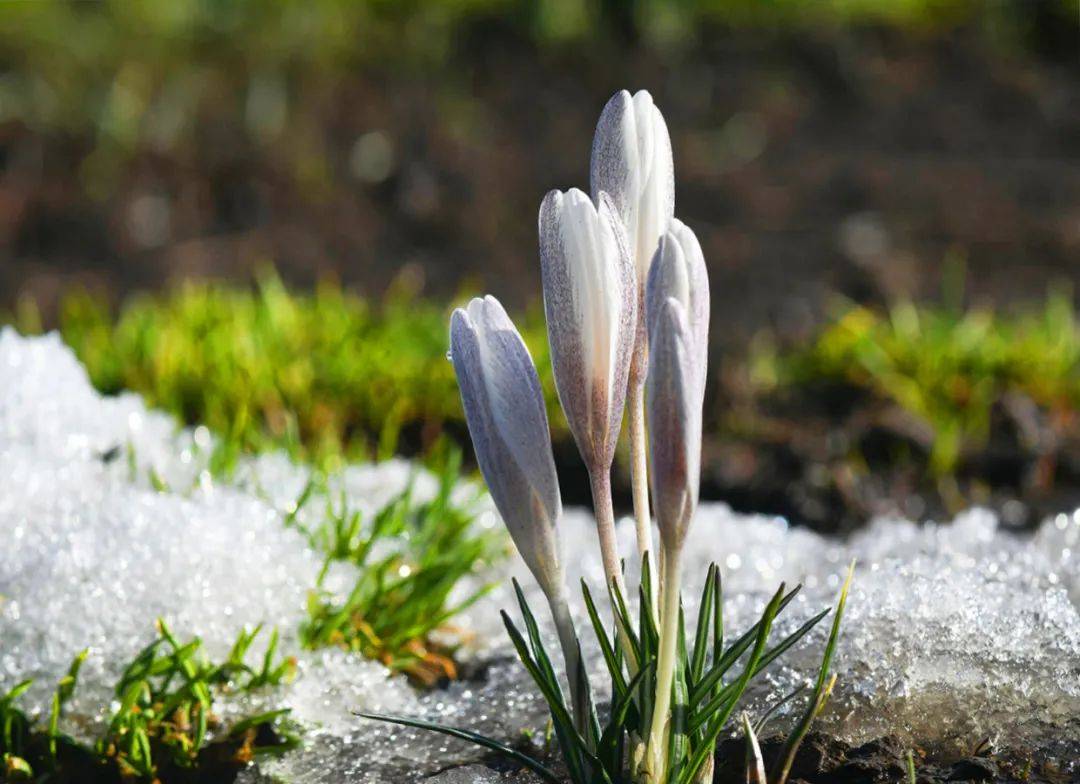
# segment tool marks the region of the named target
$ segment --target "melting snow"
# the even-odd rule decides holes
[[[39,679],[26,701],[40,710],[77,650],[91,648],[68,720],[70,732],[89,733],[109,699],[117,668],[150,639],[154,618],[164,616],[180,634],[199,634],[212,653],[222,654],[244,624],[278,625],[286,651],[299,655],[300,672],[293,684],[258,699],[288,707],[307,730],[304,748],[266,766],[266,771],[295,782],[409,782],[479,755],[461,742],[358,720],[351,711],[365,709],[420,715],[513,738],[544,725],[545,714],[505,641],[496,610],[511,606],[506,579],[515,573],[544,607],[517,560],[486,576],[502,586],[460,620],[478,633],[470,656],[486,663],[484,678],[421,695],[380,666],[337,651],[301,652],[295,634],[322,559],[281,521],[308,481],[306,470],[275,454],[246,462],[231,485],[214,483],[205,469],[211,439],[205,429],[183,430],[132,395],[104,399],[93,390],[82,367],[56,336],[27,339],[5,329],[0,338],[0,693],[25,677]],[[845,542],[830,540],[772,518],[737,515],[721,504],[706,504],[700,511],[690,533],[688,574],[699,579],[712,559],[723,565],[728,629],[746,628],[780,580],[804,583],[804,592],[786,611],[788,629],[833,601],[848,561],[859,560],[836,668],[841,680],[823,725],[854,742],[890,733],[924,745],[969,746],[987,735],[1000,744],[1039,747],[1070,763],[1080,752],[1080,515],[1050,518],[1032,537],[1010,535],[989,512],[971,511],[948,524],[919,526],[903,520],[878,520]],[[358,508],[375,509],[399,492],[417,472],[404,461],[352,467],[333,483]],[[591,517],[571,509],[562,524],[572,578],[598,582],[601,572]],[[750,702],[759,707],[812,672],[822,643],[823,627],[774,670]],[[482,768],[443,772],[435,781],[478,783],[503,780]],[[420,473],[417,493],[433,492],[434,479]],[[622,529],[627,557],[633,550],[631,525]],[[687,598],[700,589],[692,576]]]

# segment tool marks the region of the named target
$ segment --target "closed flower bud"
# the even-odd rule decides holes
[[[692,356],[699,375],[700,393],[703,397],[707,365],[710,300],[708,275],[700,244],[692,230],[677,219],[673,219],[667,233],[662,236],[651,266],[646,287],[646,314],[650,336],[664,303],[669,298],[675,298],[683,307],[688,319]]]
[[[665,121],[648,92],[642,90],[633,95],[624,90],[615,94],[604,108],[595,131],[591,159],[591,189],[595,200],[602,191],[610,195],[625,226],[639,286],[643,290],[659,239],[667,230],[674,214],[674,172],[671,142]],[[645,372],[646,329],[643,323],[638,325],[633,373],[639,379]]]
[[[477,460],[492,497],[522,557],[548,597],[564,594],[564,581],[561,550],[555,527],[563,511],[551,446],[549,426],[539,379],[529,352],[505,310],[494,297],[473,298],[466,309],[456,309],[451,318],[451,356],[459,384],[462,401]]]
[[[544,198],[539,215],[540,250],[545,309],[556,388],[572,433],[590,471],[610,469],[622,420],[637,313],[637,295],[634,271],[627,247],[624,229],[607,194],[601,194],[596,205],[580,190],[572,189],[566,192],[552,191]]]
[[[675,297],[667,297],[650,316],[650,365],[645,387],[651,463],[651,479],[654,508],[663,545],[668,552],[677,553],[680,549],[698,501],[701,446],[701,400],[699,390],[699,376],[692,335],[685,308]]]

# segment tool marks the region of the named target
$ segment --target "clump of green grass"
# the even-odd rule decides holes
[[[54,772],[59,766],[61,750],[83,751],[74,741],[59,733],[59,722],[64,706],[72,695],[80,669],[88,653],[85,649],[75,657],[67,673],[59,682],[52,699],[50,712],[45,730],[37,726],[36,720],[18,707],[17,701],[33,684],[33,680],[26,680],[17,684],[0,698],[0,780],[7,781],[32,780],[35,775],[35,769]]]
[[[197,638],[181,644],[162,620],[157,621],[157,637],[128,663],[114,690],[116,699],[103,733],[92,743],[83,743],[59,731],[61,714],[77,685],[79,671],[88,651],[80,652],[54,693],[50,714],[44,727],[16,705],[33,681],[23,681],[0,698],[0,759],[3,763],[2,781],[77,781],[87,780],[122,781],[194,780],[200,772],[239,767],[259,755],[276,754],[295,747],[299,740],[286,718],[288,709],[249,715],[226,727],[213,713],[214,696],[224,693],[250,693],[265,686],[279,685],[293,676],[295,661],[277,655],[277,631],[272,632],[259,666],[246,664],[247,654],[262,628],[241,632],[224,661],[214,664],[207,659]]]
[[[433,634],[491,589],[486,585],[458,599],[453,594],[460,581],[491,561],[503,548],[503,538],[474,526],[478,496],[463,502],[455,499],[454,490],[459,486],[460,452],[451,451],[438,473],[439,487],[433,499],[418,504],[410,487],[366,521],[358,510],[350,509],[343,493],[336,504],[322,487],[320,494],[326,498],[326,511],[317,526],[303,526],[296,516],[315,494],[316,483],[309,484],[289,519],[326,558],[316,588],[310,593],[307,620],[300,630],[303,643],[312,648],[338,646],[379,661],[393,670],[407,673],[416,682],[429,687],[441,679],[457,677],[452,650],[432,641]],[[347,563],[357,568],[354,586],[342,601],[324,589],[324,579],[334,563]]]
[[[114,315],[104,301],[82,291],[64,296],[59,311],[59,330],[84,364],[96,388],[106,393],[138,391],[149,404],[171,412],[186,424],[204,424],[223,438],[222,467],[239,452],[285,448],[295,458],[309,459],[330,470],[347,460],[390,456],[401,446],[423,453],[447,430],[464,432],[464,421],[451,365],[446,360],[448,307],[419,298],[400,285],[378,306],[327,281],[308,294],[290,293],[273,272],[265,272],[252,287],[189,282],[166,294],[134,296]],[[539,365],[550,374],[545,331],[539,319],[533,318],[526,336]],[[24,332],[40,331],[41,321],[33,304],[26,302],[11,319]],[[555,399],[551,378],[544,378],[549,397]]]
[[[933,438],[927,467],[934,476],[950,476],[957,468],[965,448],[983,447],[990,435],[992,409],[1009,393],[1024,395],[1057,420],[1066,419],[1080,404],[1080,332],[1070,295],[1061,292],[1050,295],[1041,309],[1011,314],[980,308],[899,303],[885,312],[847,303],[808,347],[782,352],[765,348],[752,359],[756,379],[770,387],[795,387],[822,380],[850,385],[898,406],[931,427]]]

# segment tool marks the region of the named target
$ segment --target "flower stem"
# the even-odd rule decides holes
[[[631,384],[628,396],[629,429],[631,454],[631,477],[637,541],[639,555],[642,559],[648,554],[651,565],[649,589],[653,598],[653,621],[658,624],[656,615],[659,602],[658,589],[659,584],[658,577],[659,566],[653,547],[647,469],[647,451],[643,384]]]
[[[549,604],[563,653],[566,673],[570,691],[576,728],[583,738],[590,739],[590,718],[589,714],[591,698],[586,681],[581,670],[583,665],[580,645],[565,592],[549,597]]]
[[[624,598],[629,601],[622,572],[614,526],[614,513],[611,494],[610,470],[602,470],[590,471],[591,490],[593,498],[595,515],[605,575],[609,586],[614,585]]]
[[[611,494],[610,468],[599,470],[590,470],[590,478],[597,528],[605,574],[609,589],[613,587],[629,605],[630,600],[623,576],[614,527],[614,513]],[[631,675],[635,675],[638,669],[637,657],[630,642],[617,608],[613,607],[619,641],[622,646]]]
[[[680,594],[680,552],[674,549],[664,548],[664,577],[661,592],[662,605],[661,616],[662,626],[659,639],[659,653],[657,667],[656,691],[647,754],[651,780],[661,784],[666,781],[666,767],[672,691],[677,647]]]

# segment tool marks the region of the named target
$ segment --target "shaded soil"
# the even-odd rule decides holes
[[[738,512],[778,515],[823,533],[845,533],[857,529],[873,517],[893,515],[916,520],[946,520],[975,504],[995,510],[1004,526],[1020,530],[1034,528],[1048,516],[1080,507],[1080,417],[1049,413],[1018,393],[1009,394],[992,412],[989,438],[985,444],[969,444],[963,449],[954,476],[939,478],[927,471],[934,435],[927,425],[898,406],[879,400],[863,389],[841,384],[827,384],[759,393],[732,381],[706,399],[706,420],[719,424],[704,437],[700,496],[705,499],[726,501]],[[565,500],[574,505],[589,506],[588,477],[572,441],[556,444],[555,455]],[[619,455],[612,477],[616,508],[627,514],[633,510],[627,455]]]
[[[854,747],[820,733],[811,733],[800,747],[793,764],[789,780],[790,784],[907,784],[909,778],[907,763],[908,749],[893,738],[885,738]],[[1055,763],[1040,760],[1038,756],[1010,751],[1001,753],[982,751],[943,760],[927,761],[924,752],[915,749],[913,758],[917,784],[945,784],[954,782],[996,784],[1073,784],[1080,781],[1080,771],[1065,771]],[[743,784],[747,781],[744,761],[745,747],[741,740],[728,740],[718,746],[718,762],[713,781],[717,784]],[[503,759],[487,758],[484,763],[488,768],[506,773],[509,781],[534,782],[540,780]],[[782,751],[783,739],[773,738],[762,741],[762,753],[768,769]]]
[[[793,784],[876,784],[880,782],[908,782],[907,750],[894,739],[886,738],[855,747],[818,733],[812,733],[797,752],[789,781]],[[943,762],[926,762],[918,750],[913,757],[918,784],[937,784],[947,782],[985,782],[999,784],[1026,782],[1030,784],[1061,784],[1077,780],[1053,764],[1039,762],[1023,755],[980,753]],[[720,759],[727,760],[728,764],[718,767],[714,779],[715,784],[733,784],[747,781],[743,764],[744,745],[740,742],[728,741],[720,745]],[[773,739],[763,743],[762,753],[767,767],[782,751],[782,740]]]
[[[854,387],[833,385],[789,390],[761,397],[747,397],[733,402],[726,418],[729,431],[705,443],[703,497],[723,498],[740,511],[780,514],[820,531],[841,532],[853,530],[875,515],[897,515],[912,519],[946,519],[976,504],[995,509],[1004,525],[1018,529],[1034,527],[1048,515],[1080,506],[1080,430],[1076,417],[1050,414],[1019,394],[1008,395],[992,411],[989,440],[984,444],[968,444],[962,451],[954,476],[936,479],[927,469],[934,434],[923,422],[899,407],[876,399]]]

